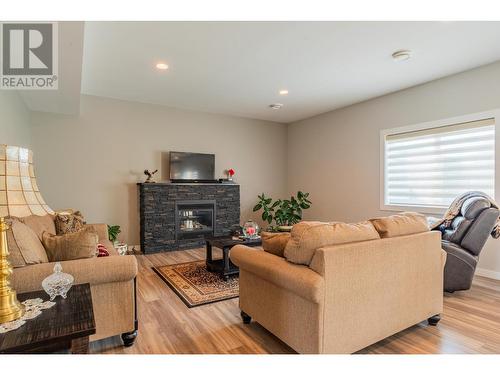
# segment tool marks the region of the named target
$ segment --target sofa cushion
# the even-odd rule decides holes
[[[56,230],[56,234],[59,235],[71,233],[75,233],[83,229],[85,224],[84,218],[80,211],[73,212],[65,212],[57,213],[54,221]]]
[[[42,241],[47,253],[48,258],[50,262],[71,260],[89,258],[95,257],[96,255],[98,240],[97,232],[91,227],[86,227],[85,229],[78,232],[58,236],[44,231]]]
[[[43,263],[48,263],[48,258],[46,252],[42,244],[32,229],[20,221],[13,219],[10,223],[10,228],[7,232],[7,240],[9,248],[9,260],[14,268],[21,267],[28,265]]]
[[[404,213],[389,216],[370,219],[371,222],[379,234],[381,238],[386,238],[395,237],[425,232],[430,230],[425,215],[414,212],[402,212]]]
[[[277,233],[269,232],[261,231],[262,245],[263,249],[267,252],[284,258],[284,250],[291,236],[289,232],[283,232]]]
[[[56,231],[54,220],[54,216],[47,214],[48,215],[40,216],[32,215],[27,217],[17,218],[17,219],[25,224],[32,229],[41,241],[43,232],[46,232],[55,235]]]
[[[328,223],[308,221],[303,221],[293,226],[291,233],[291,237],[286,246],[284,252],[285,258],[290,262],[300,264],[309,265],[317,249],[327,246],[346,243],[366,241],[380,238],[378,233],[369,221],[351,224],[339,222]]]

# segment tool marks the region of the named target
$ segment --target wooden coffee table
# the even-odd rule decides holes
[[[43,311],[41,315],[31,320],[27,320],[25,324],[16,330],[0,334],[0,353],[52,353],[67,350],[75,354],[87,354],[89,347],[89,336],[96,333],[91,293],[90,284],[81,284],[72,286],[65,300],[60,297],[55,298],[56,305]],[[28,299],[41,298],[45,301],[49,299],[48,295],[43,291],[18,294],[18,300],[22,302]]]
[[[256,239],[241,239],[235,240],[229,236],[224,236],[222,237],[206,237],[206,262],[207,270],[213,272],[217,272],[226,280],[232,275],[239,273],[239,268],[230,261],[229,256],[230,249],[235,246],[241,244],[251,247],[261,246],[262,242],[260,238]],[[216,247],[221,249],[223,254],[223,258],[214,260],[212,254],[212,247]]]

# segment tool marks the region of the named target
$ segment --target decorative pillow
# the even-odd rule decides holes
[[[71,233],[75,233],[83,229],[85,225],[85,222],[83,216],[79,210],[73,213],[69,212],[65,212],[57,213],[54,220],[55,224],[56,232],[57,235],[61,235]]]
[[[21,267],[32,264],[47,263],[48,259],[46,252],[37,236],[31,228],[17,220],[13,219],[9,222],[10,228],[7,232],[7,241],[9,249],[9,260],[14,268]]]
[[[290,233],[286,232],[276,233],[263,231],[261,234],[262,242],[262,246],[265,251],[278,256],[284,257],[284,250],[291,236]]]
[[[109,253],[106,247],[102,244],[97,244],[97,257],[104,257],[109,256]]]
[[[88,227],[76,233],[72,233],[59,236],[44,232],[42,241],[47,253],[48,258],[50,262],[71,260],[95,257],[98,240],[98,236],[93,227]]]
[[[284,252],[285,258],[290,262],[300,264],[309,265],[317,249],[327,246],[339,244],[379,239],[379,235],[371,223],[368,221],[352,224],[338,222],[328,223],[303,221],[293,226],[290,239],[286,245]]]
[[[54,217],[48,214],[47,215],[41,216],[32,215],[27,217],[15,218],[25,224],[33,230],[38,237],[41,242],[43,232],[47,232],[55,235],[56,231],[54,221]]]
[[[14,237],[12,228],[11,226],[7,232],[7,241],[9,253],[8,260],[13,268],[23,267],[27,265],[26,262]]]
[[[429,231],[429,228],[426,216],[415,212],[402,212],[404,213],[389,216],[371,219],[370,220],[373,225],[382,238],[386,238],[395,237],[419,233]]]

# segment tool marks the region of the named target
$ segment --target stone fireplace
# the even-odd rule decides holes
[[[140,229],[141,250],[145,253],[180,250],[201,247],[205,245],[204,236],[216,236],[229,235],[232,229],[238,226],[240,221],[240,195],[239,184],[203,183],[139,183]]]

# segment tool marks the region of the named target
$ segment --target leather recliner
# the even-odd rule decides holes
[[[463,203],[460,214],[454,218],[448,227],[443,224],[438,228],[442,233],[442,247],[447,253],[447,258],[444,271],[444,291],[451,292],[470,289],[473,278],[480,253],[498,219],[500,212],[497,208],[493,208],[487,199],[480,197],[474,197],[468,199]]]

